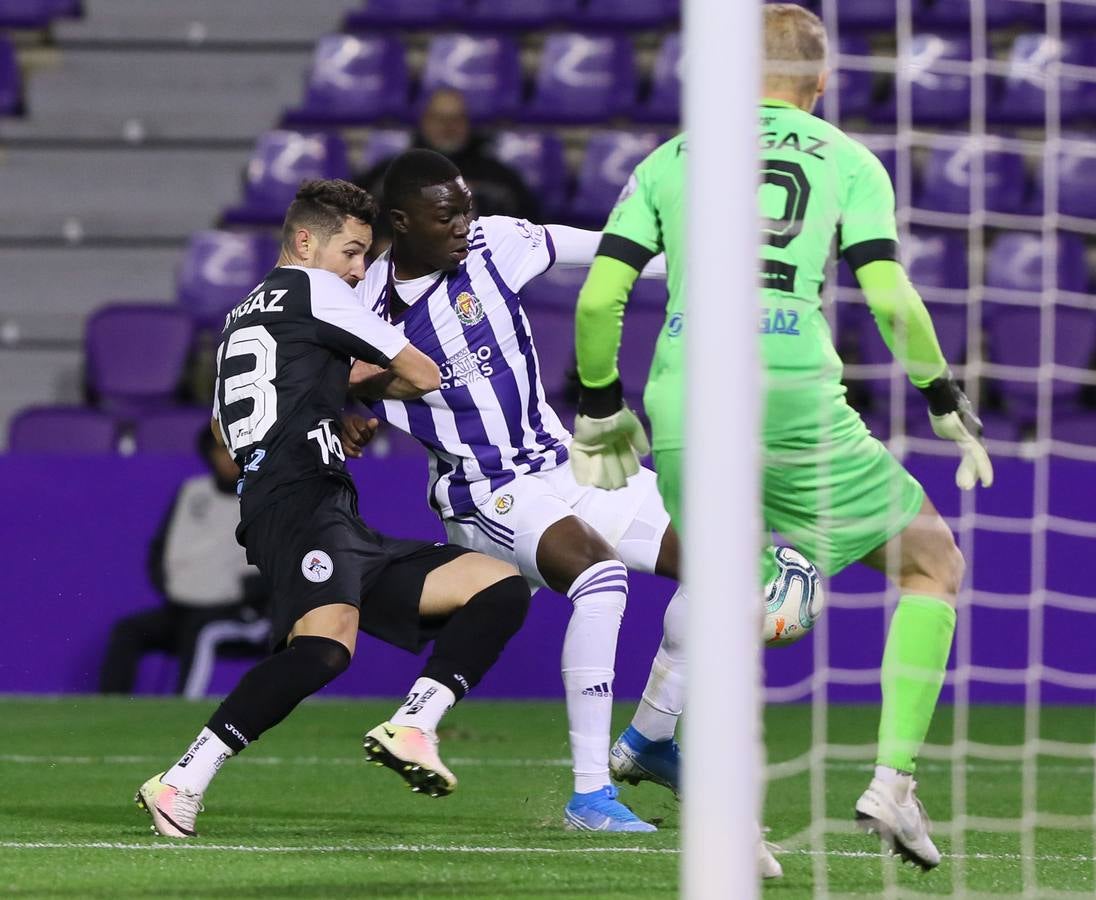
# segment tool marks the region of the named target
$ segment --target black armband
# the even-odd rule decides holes
[[[878,261],[898,261],[898,245],[896,241],[888,239],[874,239],[857,243],[845,248],[841,253],[851,269],[854,273],[859,268],[871,262]]]
[[[623,408],[623,391],[620,379],[611,384],[600,388],[581,386],[578,404],[578,414],[592,418],[608,418]]]
[[[597,255],[615,259],[628,265],[640,272],[656,254],[652,251],[638,243],[622,236],[607,233],[602,235],[597,251]]]

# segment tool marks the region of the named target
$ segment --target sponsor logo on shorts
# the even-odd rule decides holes
[[[333,563],[330,556],[322,550],[312,550],[305,554],[301,563],[301,571],[305,578],[311,582],[318,583],[327,581],[333,575]]]
[[[511,510],[514,504],[514,499],[512,494],[507,493],[498,497],[495,501],[494,505],[496,512],[500,515],[505,515]]]
[[[458,294],[454,302],[454,308],[459,321],[466,327],[478,324],[484,317],[485,313],[481,302],[474,294],[465,291]]]

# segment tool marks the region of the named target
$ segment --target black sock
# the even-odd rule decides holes
[[[265,660],[247,672],[210,718],[206,726],[237,753],[287,716],[303,699],[319,690],[347,669],[352,655],[341,642],[315,635],[294,638],[286,649]]]
[[[529,607],[530,593],[528,585],[522,576],[511,576],[496,583],[476,594],[462,607],[452,614],[435,639],[432,653],[420,676],[433,679],[449,687],[458,701],[477,684],[495,662],[511,636],[521,627]]]

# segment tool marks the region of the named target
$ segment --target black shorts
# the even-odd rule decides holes
[[[388,537],[370,528],[358,516],[355,490],[338,480],[318,478],[303,483],[255,515],[242,535],[249,561],[258,567],[270,592],[271,637],[275,648],[282,646],[294,624],[310,610],[334,603],[350,604],[360,609],[359,629],[391,644],[417,653],[435,635],[440,622],[419,616],[419,603],[425,578],[431,571],[471,551],[452,545]]]

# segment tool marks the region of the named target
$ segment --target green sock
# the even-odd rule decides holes
[[[906,595],[901,597],[890,624],[881,669],[882,706],[879,730],[877,764],[908,772],[914,772],[915,759],[926,736],[943,682],[956,619],[955,609],[941,599],[920,595]]]

